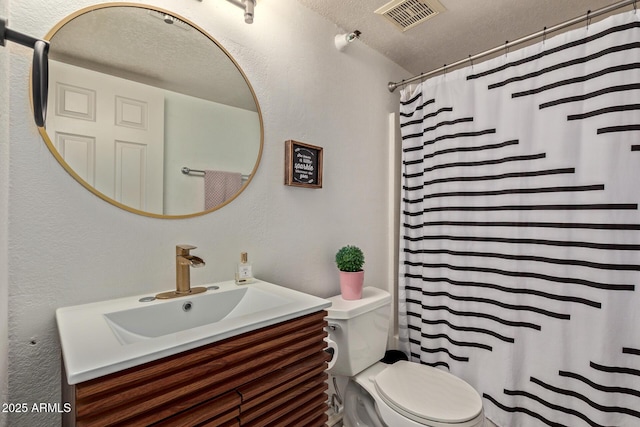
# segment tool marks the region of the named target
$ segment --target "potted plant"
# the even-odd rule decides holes
[[[364,263],[364,255],[361,249],[352,245],[343,246],[336,254],[335,259],[339,271],[341,292],[342,297],[346,300],[356,300],[361,298],[364,279],[364,272],[362,268]]]

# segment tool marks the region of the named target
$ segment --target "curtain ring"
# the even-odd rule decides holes
[[[542,41],[543,45],[544,45],[546,41],[546,36],[547,36],[546,32],[547,28],[546,25],[543,30],[543,36]]]
[[[444,64],[443,67],[443,76],[446,76],[447,70],[447,64]]]
[[[505,55],[506,57],[509,52],[509,48],[508,45],[509,41],[507,41],[509,40],[505,41]]]
[[[634,0],[633,3],[634,14],[636,14],[637,10],[637,0]]]
[[[588,31],[591,20],[590,16],[591,12],[591,10],[589,10],[587,11],[586,20],[586,28]]]
[[[469,58],[469,62],[471,66],[472,70],[473,70],[474,65],[472,57],[472,55],[469,55],[468,58]]]

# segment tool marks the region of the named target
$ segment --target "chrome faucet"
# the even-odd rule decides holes
[[[205,264],[204,260],[199,257],[190,254],[190,250],[197,248],[191,245],[182,244],[176,246],[176,290],[174,291],[164,292],[156,295],[156,298],[165,299],[180,297],[205,292],[207,287],[201,287],[191,288],[190,283],[190,267],[194,268],[203,267]]]

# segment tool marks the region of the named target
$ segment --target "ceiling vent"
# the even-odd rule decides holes
[[[438,0],[393,0],[375,11],[376,14],[380,14],[386,18],[399,28],[403,32],[429,19],[446,10]]]

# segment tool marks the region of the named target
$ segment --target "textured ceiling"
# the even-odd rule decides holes
[[[440,0],[446,11],[403,33],[383,17],[373,12],[389,0],[297,0],[346,31],[358,30],[362,32],[360,41],[381,53],[413,74],[418,74],[436,69],[502,45],[507,41],[512,41],[535,33],[569,20],[618,2],[618,0]],[[631,5],[623,10],[631,10]],[[263,7],[268,7],[266,0]]]
[[[242,75],[211,40],[192,27],[188,31],[179,25],[167,25],[144,8],[122,7],[109,7],[82,15],[61,28],[52,38],[51,57],[183,93],[255,111],[255,103]],[[413,75],[427,72],[458,61],[566,21],[618,2],[618,0],[440,0],[446,11],[403,33],[374,11],[387,3],[387,0],[296,0],[346,31],[361,30],[361,41],[401,66]],[[260,19],[259,9],[268,8],[271,0],[258,0],[255,19]],[[210,84],[212,75],[219,76],[226,84],[216,86]],[[141,46],[137,51],[130,50],[134,46]]]

